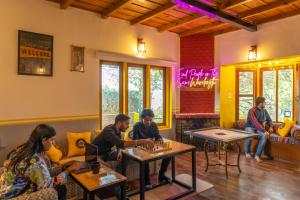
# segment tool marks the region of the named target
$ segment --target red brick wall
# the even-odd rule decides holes
[[[214,66],[214,37],[210,35],[201,35],[197,34],[199,35],[194,35],[181,38],[180,45],[180,66],[185,68],[190,67],[199,67],[210,68]],[[214,90],[206,91],[195,91],[189,90],[191,91],[185,89],[180,91],[180,112],[185,113],[210,112],[214,112],[214,108],[215,94]]]

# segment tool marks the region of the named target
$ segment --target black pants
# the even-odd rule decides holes
[[[164,175],[168,168],[168,166],[171,160],[171,158],[166,158],[162,160],[161,168],[160,169],[159,174],[159,178],[164,176]],[[145,171],[144,175],[145,179],[145,184],[148,185],[150,184],[150,178],[149,174],[150,170],[149,167],[149,163],[145,165],[145,170],[143,171]]]
[[[101,156],[102,160],[105,161],[117,161],[117,157],[119,153],[119,150],[114,150],[112,151],[107,153]],[[121,161],[120,161],[117,166],[117,172],[122,173],[122,168]],[[125,172],[126,170],[126,169],[128,161],[126,159],[125,161]],[[124,159],[123,157],[122,159]]]
[[[58,194],[58,200],[66,200],[67,198],[67,190],[66,185],[58,185],[56,186],[55,187],[55,188]]]

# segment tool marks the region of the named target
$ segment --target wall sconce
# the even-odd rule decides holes
[[[258,59],[257,58],[257,46],[255,45],[256,46],[251,46],[251,50],[250,48],[248,55],[248,60],[251,61]]]
[[[146,53],[145,45],[145,41],[144,43],[143,39],[139,38],[137,41],[137,50],[139,55],[142,55]]]
[[[41,64],[38,68],[38,73],[43,74],[45,73],[45,67],[42,65]]]

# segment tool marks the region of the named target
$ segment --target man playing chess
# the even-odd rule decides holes
[[[133,128],[133,140],[148,139],[158,140],[162,140],[162,137],[160,136],[158,128],[156,123],[154,121],[153,123],[154,114],[152,110],[150,109],[144,109],[141,114],[141,121],[136,123]],[[170,182],[169,178],[165,176],[165,172],[166,172],[171,159],[170,158],[166,158],[162,160],[161,169],[160,167],[159,175],[158,179],[160,183]],[[145,184],[147,188],[150,188],[151,186],[149,174],[149,165],[145,165],[145,176],[144,174],[145,180]]]
[[[92,143],[93,144],[98,146],[98,153],[102,160],[107,161],[120,161],[122,158],[120,149],[122,149],[128,147],[133,147],[137,145],[147,145],[152,147],[154,146],[154,142],[152,140],[148,139],[143,139],[136,141],[126,141],[121,139],[121,132],[125,132],[128,129],[130,117],[124,114],[118,114],[115,119],[115,123],[107,126],[103,129],[101,133],[96,137]],[[119,163],[118,167],[118,171],[121,172],[121,164]]]

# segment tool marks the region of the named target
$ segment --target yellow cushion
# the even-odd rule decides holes
[[[124,140],[127,141],[132,140],[132,139],[129,135],[130,132],[132,131],[133,127],[129,127],[124,134]]]
[[[59,161],[62,157],[63,155],[61,150],[57,148],[56,148],[53,144],[47,152],[46,150],[46,154],[48,157],[52,162],[57,162],[55,163],[59,162]]]
[[[69,132],[67,133],[68,147],[68,156],[81,156],[85,154],[85,142],[87,143],[91,143],[91,132],[87,132],[77,133]]]
[[[136,113],[135,111],[133,119],[134,123],[137,123],[139,121],[140,117],[139,118],[139,113]]]
[[[290,119],[286,118],[284,121],[284,123],[282,127],[278,128],[278,134],[282,137],[286,137],[290,131],[294,123]]]

